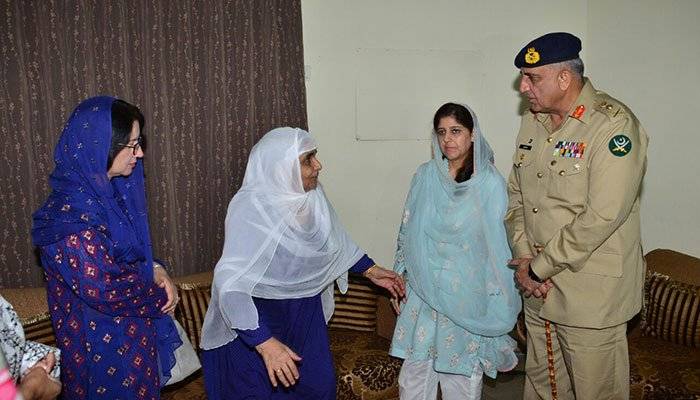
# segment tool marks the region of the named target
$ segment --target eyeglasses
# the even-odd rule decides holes
[[[137,155],[135,154],[137,153],[139,148],[145,148],[145,138],[144,136],[140,136],[136,139],[136,142],[132,145],[131,145],[127,143],[120,143],[119,145],[123,147],[124,148],[128,148],[132,149],[133,155]]]

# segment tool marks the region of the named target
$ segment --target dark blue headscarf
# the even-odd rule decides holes
[[[117,263],[141,263],[143,278],[153,280],[153,258],[148,221],[142,158],[137,160],[136,166],[129,176],[119,176],[109,179],[107,175],[108,156],[112,140],[112,126],[111,109],[115,98],[104,96],[90,98],[79,104],[68,119],[54,151],[55,168],[48,181],[52,191],[45,203],[33,215],[32,239],[35,246],[45,246],[61,240],[68,235],[88,229],[95,229],[105,234],[112,242],[112,256]],[[160,364],[166,366],[174,365],[173,349],[179,346],[180,340],[170,317],[155,320],[158,334]],[[170,375],[166,372],[162,382],[166,382]],[[167,372],[171,368],[162,368]]]
[[[93,228],[105,233],[114,243],[113,256],[119,261],[132,262],[144,259],[152,264],[152,256],[144,185],[143,162],[139,159],[131,175],[127,177],[119,176],[110,180],[107,175],[108,156],[112,139],[111,107],[115,98],[102,96],[87,99],[76,107],[65,126],[54,152],[55,168],[49,179],[52,192],[45,203],[33,216],[34,222],[32,237],[35,245],[40,246],[55,243],[70,234]]]

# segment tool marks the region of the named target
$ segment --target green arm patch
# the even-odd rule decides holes
[[[631,151],[632,147],[632,143],[630,139],[626,135],[622,134],[618,134],[612,138],[609,142],[608,146],[610,151],[614,156],[618,157],[622,157],[626,155]]]

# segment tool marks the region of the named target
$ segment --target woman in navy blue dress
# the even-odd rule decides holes
[[[203,325],[202,357],[207,395],[210,400],[228,399],[335,399],[335,375],[329,344],[326,323],[333,311],[333,287],[336,282],[343,293],[347,288],[347,271],[363,274],[376,284],[387,289],[396,299],[404,295],[403,280],[395,273],[377,266],[350,238],[341,225],[318,180],[321,165],[316,156],[316,143],[306,131],[292,128],[278,128],[267,133],[253,148],[249,158],[243,185],[230,202],[226,219],[226,237],[222,256],[215,269],[211,302]]]
[[[161,385],[169,379],[169,371],[176,362],[172,351],[182,343],[168,314],[174,310],[177,301],[175,288],[162,266],[153,260],[147,215],[141,142],[144,117],[136,106],[102,95],[85,100],[73,111],[57,143],[54,155],[55,168],[49,179],[52,191],[45,203],[34,215],[32,235],[34,244],[39,247],[46,276],[48,305],[61,354],[62,399],[158,399]]]

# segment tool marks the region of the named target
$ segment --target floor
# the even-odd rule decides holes
[[[505,373],[499,373],[495,380],[484,376],[484,385],[482,395],[482,400],[509,400],[522,399],[525,375],[524,368],[524,354],[518,354],[520,362],[513,371]]]

